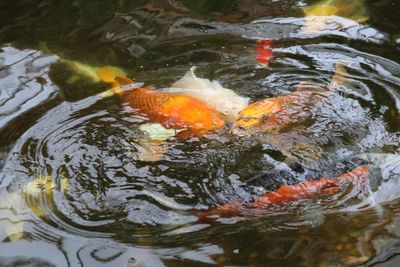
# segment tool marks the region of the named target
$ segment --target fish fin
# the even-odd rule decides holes
[[[339,61],[335,63],[335,72],[333,76],[330,84],[328,88],[331,91],[336,91],[340,85],[343,85],[346,81],[345,75],[346,77],[347,75],[347,71],[345,67],[345,65],[343,61]]]
[[[137,147],[138,151],[137,152],[136,159],[140,161],[147,162],[155,162],[160,160],[167,150],[167,148],[164,142],[162,141],[154,140],[156,141],[150,140],[146,141],[148,142],[141,143],[141,145]]]
[[[146,123],[139,126],[140,130],[141,130],[145,133],[146,133],[149,140],[156,141],[164,141],[174,136],[182,130],[176,129],[168,129],[157,123]]]
[[[335,64],[335,72],[329,85],[328,88],[331,91],[336,91],[340,85],[341,85],[345,84],[347,80],[345,76],[347,76],[348,71],[347,73],[346,67],[345,69],[346,63],[343,61],[337,61]],[[307,82],[305,81],[301,81],[296,87],[296,91],[307,91],[311,90],[307,87]]]
[[[116,95],[121,95],[127,91],[123,89],[119,86],[115,87],[112,87],[112,88],[105,91],[97,95],[102,99],[107,98]]]
[[[102,99],[107,98],[113,96],[117,94],[120,94],[122,89],[121,89],[118,87],[114,87],[112,88],[107,90],[103,92],[98,94],[98,96]]]

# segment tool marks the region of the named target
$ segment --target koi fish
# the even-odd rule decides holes
[[[174,129],[179,132],[176,136],[181,139],[185,139],[191,136],[200,137],[206,133],[221,128],[225,123],[223,114],[217,110],[207,105],[197,98],[178,92],[179,93],[161,91],[157,91],[147,88],[137,88],[133,81],[126,77],[125,73],[115,67],[108,66],[97,69],[96,73],[101,80],[115,86],[99,95],[103,98],[116,94],[120,96],[123,101],[128,103],[137,113],[145,116],[152,123],[158,123],[167,129]],[[134,88],[130,90],[125,90],[120,87],[127,84],[127,89]]]
[[[0,228],[4,229],[10,241],[16,241],[22,238],[24,234],[24,221],[21,215],[22,215],[30,211],[34,214],[39,217],[47,216],[49,211],[45,209],[44,203],[50,207],[54,206],[55,196],[57,192],[64,195],[67,193],[69,186],[69,179],[61,175],[60,179],[57,185],[51,176],[39,176],[35,179],[29,182],[22,188],[18,190],[9,192],[2,192],[0,200],[0,209],[12,210],[16,217],[15,221],[4,224],[5,223],[0,222]]]
[[[268,66],[269,61],[273,55],[272,44],[273,44],[271,40],[266,39],[262,38],[262,39],[257,40],[256,53],[256,59],[257,63],[263,66]]]
[[[345,0],[324,0],[312,5],[304,8],[304,12],[307,17],[312,16],[330,16],[335,15],[344,17],[349,18],[357,22],[363,22],[368,20],[368,13],[365,4],[365,0],[355,0],[351,1]]]
[[[81,78],[85,78],[90,81],[94,83],[102,82],[110,84],[114,87],[129,84],[133,82],[122,69],[114,66],[110,66],[96,67],[76,61],[64,59],[60,59],[60,62],[67,65],[70,69],[74,71],[75,75],[69,78],[68,82],[73,83]]]
[[[346,71],[341,61],[335,64],[335,73],[332,78],[331,84],[329,85],[328,90],[320,91],[301,88],[301,83],[298,89],[294,92],[286,95],[264,99],[251,104],[239,112],[239,116],[234,124],[240,129],[253,131],[277,133],[285,130],[289,127],[306,121],[312,117],[312,113],[311,109],[316,103],[327,100],[331,92],[336,90],[339,84],[345,83],[345,79]]]
[[[155,91],[147,88],[140,88],[127,91],[123,90],[116,92],[121,95],[122,100],[126,102],[137,112],[146,116],[149,121],[159,123],[164,127],[168,129],[173,129],[182,130],[176,137],[184,139],[190,136],[200,137],[206,133],[221,128],[224,124],[223,115],[219,112],[209,107],[201,101],[193,97],[179,94]]]
[[[328,16],[339,16],[347,18],[357,23],[366,22],[369,18],[367,10],[365,6],[365,0],[355,0],[351,1],[345,0],[323,0],[318,3],[308,7],[304,7],[305,18],[306,24],[304,30],[307,33],[317,33],[329,24],[333,20]]]
[[[399,188],[400,182],[400,154],[378,153],[368,153],[357,155],[357,158],[368,161],[368,163],[375,167],[374,171],[375,179],[379,178],[381,181],[379,185],[374,189],[368,197],[365,202],[374,205],[378,204],[392,201],[396,199],[400,198],[400,192]]]
[[[133,81],[127,77],[127,75],[124,70],[118,67],[107,65],[109,66],[98,67],[89,65],[78,61],[61,58],[59,58],[59,61],[69,67],[75,74],[67,80],[71,84],[83,78],[84,78],[94,83],[103,82],[111,84],[113,87],[132,83]],[[39,47],[44,53],[49,54],[54,54],[48,47],[46,42],[42,41],[39,41]]]
[[[322,98],[326,97],[326,93],[313,91],[309,90],[310,91],[297,91],[287,95],[264,99],[253,103],[249,105],[239,113],[239,118],[235,121],[235,125],[247,130],[255,130],[265,132],[280,132],[289,126],[303,122],[310,118],[312,114],[309,107]]]
[[[367,177],[369,170],[368,166],[364,165],[356,168],[349,172],[331,179],[322,176],[319,180],[312,181],[308,181],[293,185],[283,185],[276,190],[262,195],[252,202],[248,202],[241,200],[236,200],[198,213],[199,221],[206,222],[216,218],[217,217],[228,217],[244,215],[246,210],[263,208],[276,204],[282,204],[325,195],[325,196],[332,195],[343,189],[343,184],[347,182],[351,182],[354,184],[362,183]]]

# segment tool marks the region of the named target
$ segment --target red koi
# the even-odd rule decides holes
[[[273,51],[272,48],[273,42],[270,40],[262,38],[262,39],[257,40],[256,53],[256,57],[257,63],[261,65],[266,66],[268,65],[269,61],[273,55]]]
[[[343,183],[348,182],[352,182],[353,184],[357,184],[363,181],[367,178],[369,168],[366,166],[360,166],[349,172],[336,177],[332,179],[328,179],[322,176],[319,180],[303,182],[295,185],[283,185],[273,192],[269,192],[260,196],[253,202],[248,202],[241,200],[236,200],[210,209],[199,213],[199,221],[206,222],[211,220],[216,217],[224,217],[226,218],[243,215],[246,210],[267,207],[271,205],[278,204],[288,203],[301,200],[326,195],[324,196],[332,195],[343,189]]]

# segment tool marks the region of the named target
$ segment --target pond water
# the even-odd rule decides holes
[[[323,17],[305,16],[319,1],[303,0],[224,0],[215,1],[169,0],[165,1],[85,0],[63,1],[42,0],[6,1],[0,4],[0,266],[358,266],[400,266],[400,240],[400,57],[399,2],[394,0],[366,1],[337,1],[336,14],[326,13],[330,7],[320,6]],[[226,127],[204,137],[181,140],[173,138],[156,145],[144,141],[139,118],[117,97],[101,98],[97,95],[110,87],[106,84],[92,81],[65,64],[65,60],[87,64],[82,66],[118,66],[136,81],[155,88],[169,87],[195,65],[198,76],[218,81],[252,102],[295,92],[300,87],[325,92],[330,85],[338,62],[342,65],[342,77],[335,90],[314,105],[311,119],[282,132],[235,135]],[[250,202],[260,195],[286,184],[291,185],[325,176],[331,178],[362,164],[369,164],[371,170],[367,181],[359,188],[350,186],[334,194],[248,210],[239,214],[204,221],[199,219],[201,212],[239,199]],[[256,45],[259,39],[272,40],[273,56],[266,65],[257,63]],[[156,158],[142,158],[148,147],[156,151]]]

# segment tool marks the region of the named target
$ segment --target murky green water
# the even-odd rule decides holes
[[[400,262],[400,201],[400,64],[398,19],[400,11],[398,1],[358,1],[367,11],[368,17],[361,22],[338,16],[331,17],[316,31],[308,30],[303,8],[313,5],[317,1],[268,1],[254,0],[232,1],[199,1],[179,0],[157,1],[50,1],[7,1],[0,4],[0,266],[357,266],[398,266]],[[71,81],[75,73],[59,59],[75,60],[93,66],[113,65],[121,67],[135,80],[157,88],[169,87],[194,65],[199,76],[218,80],[226,87],[254,101],[287,94],[296,90],[300,84],[306,88],[325,91],[331,82],[337,62],[343,62],[346,72],[345,79],[326,101],[320,101],[312,110],[312,119],[293,129],[277,134],[261,133],[238,137],[225,128],[205,138],[182,141],[170,140],[163,144],[163,152],[157,161],[140,160],[141,152],[150,144],[144,143],[137,117],[116,97],[101,99],[96,95],[108,88],[106,84],[94,83],[83,77]],[[332,196],[319,197],[249,212],[248,216],[236,216],[199,223],[197,212],[237,199],[250,200],[283,184],[292,184],[323,176],[334,177],[350,166],[366,163],[355,158],[364,153],[385,153],[385,160],[368,155],[368,161],[374,168],[369,176],[368,189],[350,188]],[[255,52],[256,42],[260,37],[274,41],[274,55],[267,66],[257,65]],[[41,177],[44,189],[27,189],[27,185]]]

